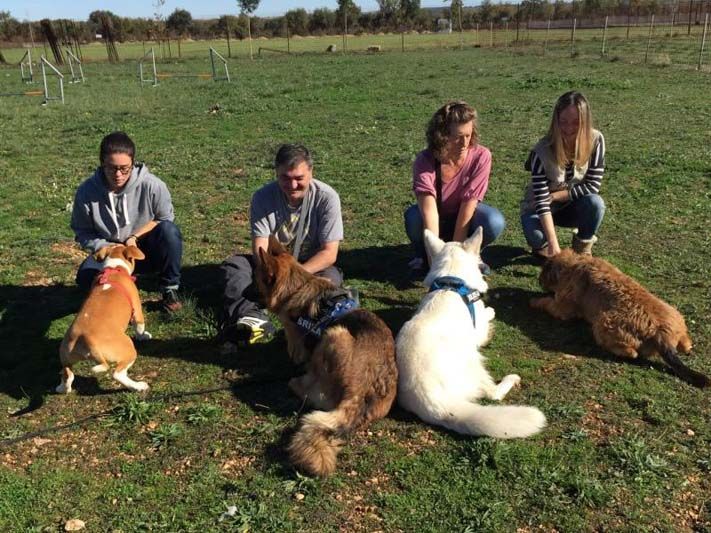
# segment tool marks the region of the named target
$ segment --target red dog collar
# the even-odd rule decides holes
[[[102,270],[97,278],[97,285],[107,284],[118,289],[127,300],[131,308],[131,318],[134,318],[134,309],[130,295],[123,285],[112,283],[109,277],[112,274],[116,274],[130,277],[131,280],[135,282],[135,276],[130,276],[124,269],[116,267],[107,267]]]

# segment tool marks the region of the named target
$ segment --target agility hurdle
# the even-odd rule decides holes
[[[152,46],[149,51],[140,59],[138,63],[139,77],[139,81],[142,85],[145,83],[150,82],[154,87],[158,85],[158,78],[155,60],[155,54]],[[153,78],[144,78],[144,70],[143,66],[144,62],[149,55],[151,59]]]
[[[212,75],[213,81],[221,81],[225,80],[229,83],[231,81],[230,78],[227,62],[225,58],[214,49],[211,46],[209,50],[212,69]],[[225,73],[225,76],[218,77],[217,70],[215,62],[215,56],[222,62]]]
[[[158,84],[158,79],[179,78],[197,78],[206,80],[211,79],[214,81],[224,81],[231,82],[227,61],[222,55],[217,52],[214,48],[210,47],[209,52],[211,67],[211,73],[173,73],[169,72],[161,73],[156,73],[155,58],[152,52],[153,48],[144,57],[151,55],[153,61],[154,79],[147,79],[143,77],[143,71],[142,62],[139,62],[139,75],[142,82],[153,82],[154,86]],[[219,66],[220,61],[224,70],[224,75],[220,75]]]
[[[45,93],[41,90],[31,90],[33,91],[28,91],[16,93],[0,93],[0,97],[11,97],[16,96],[20,97],[25,96],[43,96],[44,94]]]
[[[50,100],[61,100],[62,104],[65,104],[64,95],[64,75],[43,56],[41,56],[41,61],[40,61],[42,73],[44,89],[44,105],[48,104]],[[58,77],[59,83],[59,87],[60,97],[50,96],[48,87],[46,67],[51,68],[54,74]]]
[[[21,78],[22,82],[27,83],[34,83],[32,65],[31,50],[27,50],[20,61],[19,64],[21,72]]]
[[[81,60],[74,55],[69,49],[65,49],[65,51],[69,60],[69,64],[71,76],[71,81],[68,83],[74,83],[85,82],[85,78],[83,72],[82,64]],[[74,67],[74,64],[76,64],[78,68],[79,76],[76,75]]]

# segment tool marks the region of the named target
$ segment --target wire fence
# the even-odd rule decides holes
[[[264,59],[291,54],[316,53],[383,53],[433,49],[488,48],[509,51],[513,53],[557,57],[600,58],[636,63],[711,71],[710,21],[708,13],[701,13],[699,19],[692,18],[683,13],[672,13],[638,16],[612,15],[607,17],[536,20],[475,24],[473,28],[455,32],[410,32],[349,35],[301,36],[296,35],[288,38],[257,38],[251,43],[257,57]],[[219,39],[198,41],[188,40],[181,41],[181,58],[204,58],[211,47],[227,58],[238,59],[248,58],[250,45],[247,40],[234,40]],[[166,42],[143,41],[118,44],[120,59],[138,61],[151,47],[155,47],[157,60],[176,60],[175,45],[167,47]],[[106,52],[102,42],[82,46],[82,55],[85,62],[106,60]],[[10,65],[18,65],[29,47],[2,50]],[[39,57],[43,49],[38,45],[31,56]]]

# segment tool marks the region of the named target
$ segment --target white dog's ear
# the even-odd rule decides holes
[[[481,226],[478,226],[473,235],[463,242],[463,246],[464,250],[475,255],[480,255],[482,240],[483,242],[483,231]]]
[[[428,229],[424,229],[424,239],[426,251],[431,263],[432,258],[438,254],[441,251],[445,244],[442,240],[437,237],[433,232]]]

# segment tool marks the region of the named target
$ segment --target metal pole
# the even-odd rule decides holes
[[[463,49],[463,35],[462,14],[462,0],[458,1],[459,24],[460,44],[460,49]]]
[[[48,88],[47,84],[46,71],[44,61],[44,56],[41,56],[41,58],[40,62],[42,74],[44,89],[45,100],[44,101],[45,104],[48,104],[49,100]]]
[[[702,66],[702,61],[705,44],[707,33],[709,17],[709,13],[706,13],[703,31],[701,44],[698,61],[697,70],[701,70]]]
[[[509,45],[508,24],[508,19],[504,24],[505,45],[507,48]]]
[[[27,53],[28,53],[29,71],[30,77],[30,81],[33,82],[33,70],[32,63],[31,50],[28,50]],[[33,46],[34,48],[34,44],[33,42]]]
[[[493,23],[493,21],[490,21],[490,47],[493,47],[494,45]]]
[[[405,35],[404,28],[401,32],[401,51],[404,52],[405,52]]]
[[[690,3],[688,15],[688,26],[687,35],[690,35],[691,31],[691,26],[693,7],[693,0],[690,0]]]
[[[347,12],[348,4],[344,5],[344,23],[343,44],[343,51],[344,55],[346,53],[347,41]]]
[[[155,53],[153,48],[151,48],[152,61],[153,69],[154,81],[153,85],[154,87],[158,85],[157,70],[155,60]]]
[[[476,26],[475,34],[476,38],[476,45],[479,46],[480,46],[479,33],[479,23],[477,23]]]
[[[575,32],[577,23],[577,19],[575,18],[574,17],[573,22],[571,34],[571,56],[575,56]]]
[[[547,27],[545,36],[544,43],[543,55],[545,56],[547,52],[547,47],[551,23],[550,17],[547,22]]]
[[[209,53],[210,57],[212,73],[213,81],[217,77],[216,72],[214,57],[213,49],[211,47]]]
[[[654,25],[654,14],[652,14],[650,25],[649,29],[648,38],[645,54],[644,63],[646,64],[648,60],[648,55],[652,37]]]
[[[609,16],[606,16],[603,31],[602,43],[601,54],[604,58],[605,52],[606,40],[606,36],[608,24],[608,20]]]

